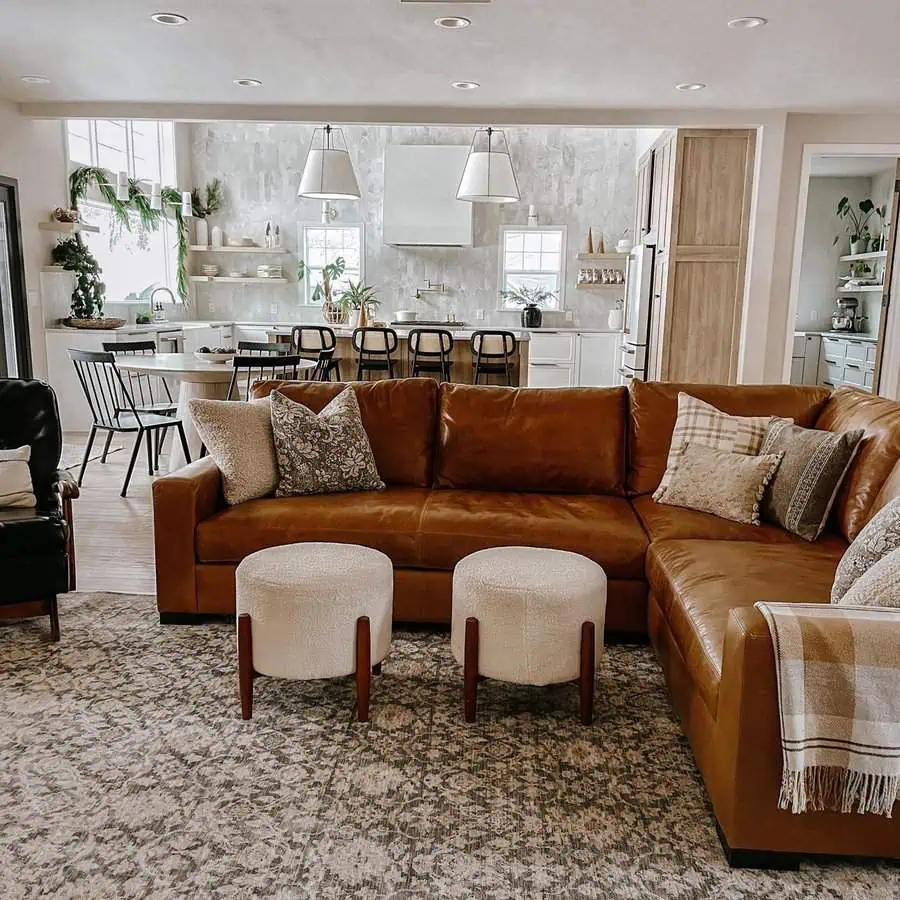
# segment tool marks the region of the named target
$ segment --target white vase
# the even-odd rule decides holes
[[[205,218],[197,218],[195,222],[195,244],[201,247],[205,247],[209,246],[209,231],[208,224]]]
[[[220,248],[222,247],[224,238],[222,230],[219,226],[214,226],[211,230],[211,242],[213,247]]]
[[[609,309],[607,321],[608,328],[612,331],[618,331],[622,330],[624,322],[624,313],[622,308],[618,307],[610,310]]]

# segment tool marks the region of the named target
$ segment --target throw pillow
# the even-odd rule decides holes
[[[224,499],[229,506],[273,494],[278,482],[278,472],[272,430],[269,399],[249,402],[216,400],[193,398],[188,401],[189,411],[195,427],[212,458],[222,473]]]
[[[886,555],[860,576],[839,602],[839,605],[854,606],[871,606],[900,608],[900,549],[895,549]]]
[[[379,475],[370,443],[362,422],[358,401],[352,387],[348,387],[334,398],[318,415],[302,404],[289,399],[277,390],[270,395],[273,432],[279,471],[278,496],[302,495],[383,489],[385,485]]]
[[[867,524],[846,550],[838,566],[833,584],[831,598],[832,603],[838,603],[861,576],[885,556],[900,547],[900,497],[897,497],[882,508]]]
[[[31,454],[31,446],[25,446],[14,449],[0,450],[0,507],[31,508],[36,507],[36,499],[33,488],[29,463]]]
[[[772,416],[741,417],[728,415],[715,407],[682,391],[678,396],[678,413],[674,428],[665,472],[659,486],[652,497],[659,502],[669,484],[673,472],[686,445],[697,444],[721,451],[746,455],[758,455]]]
[[[780,465],[781,453],[755,456],[718,450],[699,444],[688,444],[682,450],[659,502],[706,512],[744,524],[759,525],[759,509],[766,487]]]
[[[864,433],[860,430],[840,433],[802,428],[781,419],[770,423],[760,453],[783,453],[784,458],[771,484],[763,504],[763,518],[809,541],[816,540],[824,528],[830,511],[842,482],[854,458]]]

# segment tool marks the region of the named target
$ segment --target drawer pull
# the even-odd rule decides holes
[[[631,355],[632,356],[636,354],[636,350],[632,348],[624,347],[622,349],[622,353],[627,355]]]
[[[848,361],[846,361],[845,364],[846,367],[855,369],[859,370],[861,368],[860,364]]]

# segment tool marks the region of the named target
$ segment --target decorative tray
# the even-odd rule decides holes
[[[83,329],[104,330],[116,329],[125,325],[127,321],[122,319],[109,317],[110,318],[91,318],[87,319],[69,318],[61,320],[61,324],[67,327]]]

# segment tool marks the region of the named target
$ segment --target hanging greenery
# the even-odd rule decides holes
[[[224,204],[223,187],[220,178],[215,178],[205,186],[205,203],[202,201],[200,188],[193,188],[191,192],[193,216],[204,219],[217,213],[221,210]]]
[[[176,285],[177,293],[186,306],[190,305],[189,281],[187,276],[188,226],[181,212],[181,193],[173,187],[161,187],[162,210],[152,210],[149,196],[142,190],[140,181],[128,178],[129,196],[127,200],[119,200],[109,171],[99,167],[84,166],[74,170],[69,179],[70,203],[73,208],[77,207],[78,201],[86,197],[91,188],[96,188],[105,202],[109,205],[115,222],[119,228],[132,232],[132,212],[137,214],[139,227],[145,231],[157,231],[163,216],[163,210],[170,209],[175,222],[177,238],[177,262]],[[79,234],[75,236],[78,243],[84,246]],[[73,293],[73,309],[76,301]]]
[[[105,294],[105,286],[101,279],[100,267],[93,255],[77,234],[59,241],[52,251],[51,256],[53,263],[75,273],[75,285],[72,296],[71,314],[74,319],[87,319],[102,315]]]

